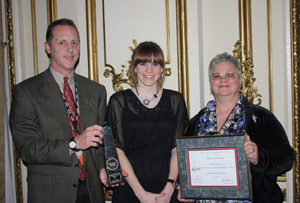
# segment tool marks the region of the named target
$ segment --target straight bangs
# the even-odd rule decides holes
[[[135,67],[140,63],[151,63],[152,60],[152,58],[154,63],[160,64],[160,66],[164,68],[164,59],[163,54],[160,49],[156,48],[158,47],[150,46],[144,46],[143,48],[142,46],[138,53],[137,52],[134,58],[133,65]]]
[[[160,47],[155,43],[150,41],[146,41],[139,44],[134,51],[131,57],[131,62],[129,67],[128,76],[133,85],[137,87],[138,83],[137,77],[135,71],[136,66],[141,63],[151,63],[153,59],[153,62],[160,65],[163,70],[161,74],[160,78],[157,82],[158,87],[162,87],[165,77],[165,67],[164,56],[163,52]]]

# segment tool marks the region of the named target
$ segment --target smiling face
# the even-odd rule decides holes
[[[44,45],[46,51],[51,57],[51,67],[57,71],[65,76],[69,75],[73,70],[74,72],[74,67],[78,59],[80,54],[79,37],[77,32],[74,27],[66,25],[58,25],[54,27],[53,32],[53,37],[51,41],[51,43],[45,42]]]
[[[239,90],[242,83],[242,77],[238,75],[237,71],[232,63],[227,61],[223,61],[215,66],[212,70],[211,72],[210,81],[211,85],[211,89],[216,99],[220,99],[222,97],[226,97],[230,96],[235,97],[239,97]],[[216,75],[216,74],[220,76],[221,77],[211,77]],[[228,77],[224,76],[226,75],[230,77]],[[228,74],[231,73],[233,74]],[[231,76],[234,75],[233,77]]]
[[[165,76],[165,68],[164,57],[162,49],[155,43],[150,41],[146,41],[139,44],[134,51],[131,58],[132,58],[131,64],[129,68],[130,78],[135,86],[140,85],[152,86],[153,80],[155,84],[156,83],[159,88],[161,88],[163,84]]]
[[[135,68],[135,72],[137,76],[138,80],[138,85],[141,86],[151,86],[156,85],[157,82],[160,77],[161,73],[162,73],[163,69],[160,64],[154,62],[152,58],[152,61],[150,62],[142,62],[138,64],[137,65]]]

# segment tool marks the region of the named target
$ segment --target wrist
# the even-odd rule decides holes
[[[138,199],[141,200],[141,199],[146,193],[147,192],[143,189],[139,189],[138,191],[134,191],[135,194]]]
[[[75,137],[72,137],[69,142],[69,148],[74,151],[77,151],[77,143],[75,139]]]
[[[179,184],[177,181],[177,180],[170,179],[166,179],[166,182],[171,184],[173,187],[173,188],[177,188]]]
[[[173,193],[175,189],[172,183],[168,182],[167,182],[164,190],[168,193],[173,194]]]

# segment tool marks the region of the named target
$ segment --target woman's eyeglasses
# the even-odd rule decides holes
[[[229,72],[225,72],[227,73],[215,73],[211,75],[211,79],[214,80],[221,80],[223,76],[224,77],[226,78],[224,79],[229,79],[227,80],[233,79],[235,78],[237,74],[235,73]]]

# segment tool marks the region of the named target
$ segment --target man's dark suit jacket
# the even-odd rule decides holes
[[[75,203],[79,176],[78,159],[74,153],[70,156],[70,150],[68,145],[72,134],[65,106],[61,96],[61,92],[49,68],[45,72],[24,81],[14,87],[12,91],[12,102],[10,116],[10,127],[15,145],[22,159],[27,166],[28,172],[27,180],[28,184],[28,202],[33,203],[52,203],[56,202],[67,203]],[[103,125],[106,108],[106,90],[102,85],[76,74],[75,77],[77,83],[79,102],[81,133],[88,127],[96,124]],[[104,202],[103,187],[99,179],[99,170],[104,167],[104,159],[103,146],[96,148],[90,148],[83,151],[84,164],[86,173],[86,178],[91,202],[99,203]]]

